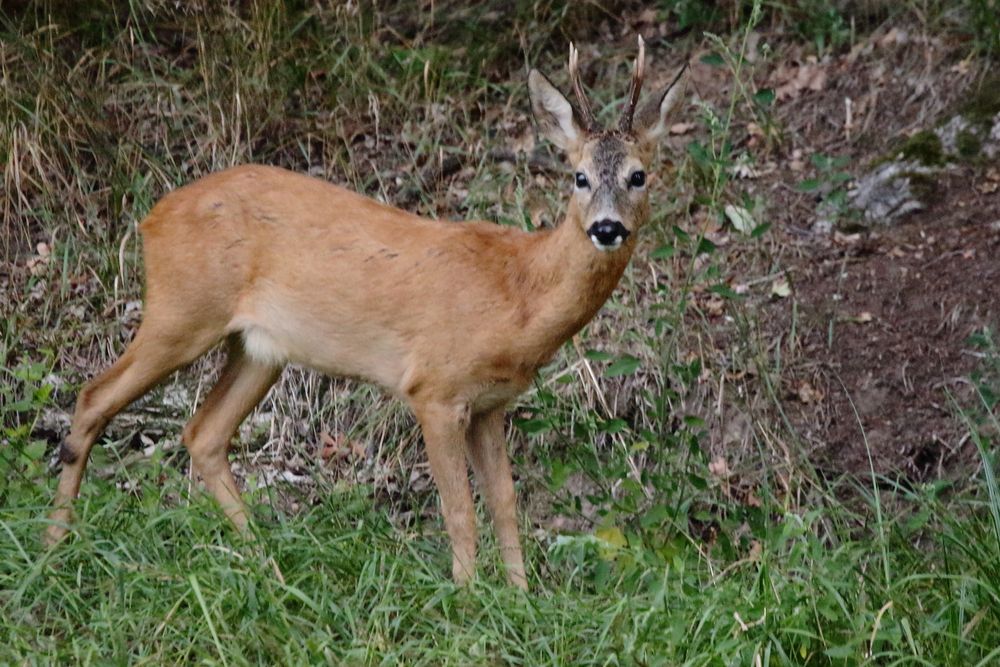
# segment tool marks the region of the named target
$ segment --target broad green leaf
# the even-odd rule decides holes
[[[611,364],[604,372],[606,377],[615,377],[633,374],[641,365],[641,361],[630,355],[624,355]]]

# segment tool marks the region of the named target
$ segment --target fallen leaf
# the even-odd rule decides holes
[[[357,458],[362,458],[362,459],[366,457],[367,451],[364,445],[357,441],[352,440],[350,443],[350,450],[352,455]]]
[[[807,62],[797,67],[780,66],[769,78],[780,85],[773,86],[777,100],[797,98],[803,90],[820,91],[826,87],[827,75],[825,66],[817,62],[814,57],[810,57]]]
[[[885,48],[897,44],[904,44],[908,41],[908,36],[906,32],[893,27],[879,40],[879,46]]]
[[[732,475],[726,460],[720,456],[711,461],[708,466],[709,472],[714,476],[720,479],[727,479]]]
[[[757,227],[757,223],[750,212],[745,208],[732,205],[726,205],[724,209],[725,214],[735,229],[745,234],[750,234]]]
[[[950,71],[956,73],[960,75],[965,75],[970,71],[971,65],[971,55],[970,57],[962,60],[950,68]]]
[[[846,234],[835,230],[833,238],[834,242],[841,245],[849,245],[857,243],[861,238],[860,233]]]
[[[721,231],[722,226],[717,215],[708,214],[703,211],[699,211],[695,216],[694,222],[700,234],[706,236],[715,234]]]
[[[710,317],[718,317],[722,315],[724,310],[725,302],[719,295],[713,294],[704,302],[704,307]]]
[[[807,381],[803,380],[798,385],[795,392],[796,397],[802,404],[812,404],[820,402],[824,397],[823,392],[815,388]]]
[[[777,298],[786,298],[791,295],[791,288],[787,279],[783,277],[775,280],[771,286],[771,295]]]
[[[335,439],[327,432],[323,430],[320,434],[320,439],[323,446],[320,453],[321,459],[326,460],[333,458],[341,459],[347,454],[344,447],[344,437],[340,433]]]

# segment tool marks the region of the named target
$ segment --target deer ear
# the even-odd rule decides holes
[[[554,144],[566,152],[571,152],[582,140],[583,132],[575,117],[572,105],[560,91],[539,71],[532,69],[529,74],[528,81],[532,112],[541,133]]]
[[[651,98],[642,106],[637,115],[634,132],[640,143],[648,146],[652,146],[667,133],[668,127],[667,118],[683,98],[687,80],[685,66],[675,77],[671,83]]]

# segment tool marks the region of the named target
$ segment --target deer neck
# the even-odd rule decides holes
[[[565,219],[554,231],[538,235],[538,240],[527,266],[529,278],[525,297],[529,302],[528,311],[532,315],[525,324],[524,340],[532,342],[541,363],[546,362],[562,344],[589,322],[610,296],[620,279],[631,257],[635,242],[634,234],[618,250],[604,253],[596,249],[584,231],[577,212],[572,206]]]

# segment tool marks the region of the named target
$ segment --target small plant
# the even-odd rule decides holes
[[[13,367],[0,367],[0,375],[6,376],[0,384],[0,462],[3,467],[0,476],[7,478],[7,484],[0,485],[0,505],[5,502],[5,495],[13,486],[16,479],[32,484],[47,471],[46,454],[48,443],[44,440],[33,437],[34,428],[42,411],[50,404],[53,388],[46,380],[52,368],[52,355],[47,353],[44,361],[32,361],[24,358]]]
[[[966,0],[966,24],[969,30],[976,38],[978,46],[989,56],[994,57],[1000,54],[1000,0]]]
[[[847,194],[847,185],[852,176],[844,170],[850,159],[845,156],[831,156],[818,153],[812,155],[810,159],[816,171],[817,176],[799,182],[796,188],[802,192],[813,194],[817,201],[817,213],[821,219],[828,221],[833,227],[851,215]]]

